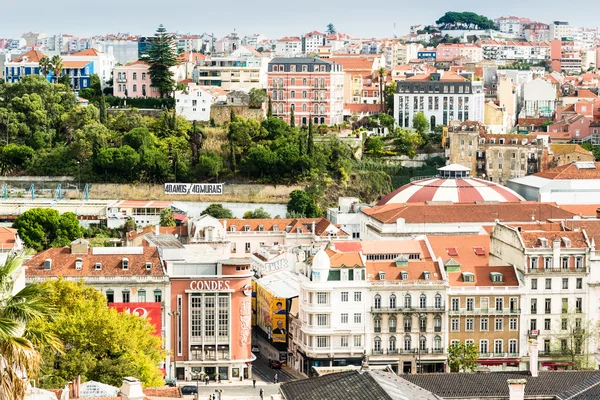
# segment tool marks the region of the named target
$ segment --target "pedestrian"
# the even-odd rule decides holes
[[[256,379],[253,379],[253,387],[256,388]]]
[[[221,383],[221,377],[219,374],[217,378],[218,378],[218,383]]]
[[[263,391],[262,387],[259,391],[260,399],[262,400],[263,398]]]
[[[276,373],[274,377],[274,384],[277,384],[278,382],[278,374]]]
[[[207,374],[205,377],[205,385],[207,386],[209,383],[209,377]]]
[[[216,400],[216,396],[214,393],[212,396],[212,400]]]

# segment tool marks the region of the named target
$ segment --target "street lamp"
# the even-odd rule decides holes
[[[222,396],[221,398],[223,390],[221,389],[216,389],[215,391],[218,395],[218,400],[222,400]]]
[[[201,374],[200,372],[192,372],[192,379],[195,379],[197,383],[196,398],[198,400],[199,398],[199,381]]]
[[[173,378],[175,382],[176,384],[177,382],[177,371],[176,360],[177,354],[178,334],[179,336],[178,329],[178,322],[179,322],[176,317],[175,320],[175,338],[173,348],[174,348],[173,357],[173,362],[174,366],[173,371]],[[180,313],[179,311],[174,311],[169,313],[169,316],[173,316],[177,317],[181,314]]]
[[[418,313],[417,315],[419,319],[419,328],[418,349],[418,355],[417,370],[417,374],[422,372],[421,369],[421,333],[425,333],[426,335],[426,324],[425,327],[425,332],[421,332],[421,319],[427,317],[427,315],[423,313]],[[425,324],[427,323],[426,321]]]

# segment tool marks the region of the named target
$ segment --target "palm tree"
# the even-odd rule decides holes
[[[49,73],[53,68],[51,60],[47,57],[45,56],[40,59],[39,63],[40,71],[46,79]]]
[[[382,66],[378,68],[379,80],[379,86],[380,102],[382,109],[381,107],[382,112],[385,112],[384,94],[386,78],[387,76],[387,70]]]
[[[58,81],[58,79],[62,71],[63,67],[63,62],[62,58],[58,55],[54,55],[51,60],[52,70],[56,84]]]
[[[18,257],[10,256],[0,268],[0,400],[17,400],[23,398],[30,378],[35,377],[39,371],[41,360],[40,350],[47,346],[56,350],[62,349],[58,339],[53,335],[32,327],[28,324],[51,317],[51,310],[42,299],[45,292],[44,287],[36,284],[26,286],[15,293],[15,279],[22,260]]]

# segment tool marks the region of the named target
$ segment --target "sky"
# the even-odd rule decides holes
[[[478,1],[456,0],[399,1],[329,0],[313,1],[235,0],[220,1],[196,0],[106,0],[96,3],[88,3],[72,0],[53,2],[38,0],[28,0],[24,3],[12,0],[2,0],[0,30],[0,38],[17,37],[26,32],[67,33],[82,37],[111,33],[126,32],[131,34],[152,35],[158,25],[162,24],[171,32],[199,34],[206,32],[222,36],[235,30],[240,35],[261,33],[270,38],[299,35],[314,30],[324,31],[328,23],[333,23],[338,31],[357,37],[390,37],[407,34],[410,25],[433,23],[447,11],[473,11],[493,19],[500,16],[513,15],[530,18],[545,23],[555,20],[565,20],[576,26],[597,28],[600,23],[597,0],[581,0],[576,2],[576,7],[565,8],[565,1],[549,0],[543,2],[527,0]]]

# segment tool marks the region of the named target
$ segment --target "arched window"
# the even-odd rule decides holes
[[[419,307],[423,309],[426,308],[427,300],[427,296],[425,294],[421,294],[419,300]]]
[[[325,114],[325,104],[321,104],[320,107],[320,112],[321,114]]]
[[[441,316],[437,315],[434,318],[434,331],[437,332],[441,332],[442,323],[442,319]]]
[[[374,308],[376,309],[380,309],[381,307],[381,297],[378,293],[374,298]]]
[[[143,84],[142,87],[142,95],[145,96],[146,96],[146,84]]]
[[[436,125],[436,119],[435,115],[432,115],[430,118],[430,129],[433,130],[434,130],[434,129]]]
[[[295,97],[295,91],[291,90],[293,91],[290,91],[290,98],[294,99]]]
[[[295,83],[295,78],[291,78],[290,80],[290,84],[291,86],[295,86],[296,82]]]
[[[133,80],[137,80],[137,73],[135,72],[133,72]]]
[[[305,86],[307,85],[307,80],[308,79],[304,78],[302,80],[302,85]]]
[[[280,89],[279,94],[279,98],[280,100],[284,100],[283,90],[282,92]]]
[[[272,93],[272,100],[276,101],[277,99],[278,101],[277,95],[277,91],[274,90]]]
[[[421,351],[426,351],[427,349],[427,344],[426,337],[424,336],[420,336],[419,341],[419,347]]]
[[[307,91],[303,91],[302,94],[302,98],[305,99],[307,98]]]
[[[404,339],[404,351],[410,351],[411,349],[411,338],[408,334]]]
[[[379,337],[375,337],[374,340],[374,351],[376,352],[380,352],[382,350],[381,345],[381,338]]]
[[[320,123],[319,122],[319,118],[318,117],[314,117],[313,119],[313,123],[316,124]]]
[[[325,118],[323,117],[320,118],[320,123],[323,124],[325,124]]]
[[[319,106],[320,105],[316,104],[314,106],[314,113],[317,114],[319,113]],[[319,121],[314,121],[317,122]]]
[[[411,308],[412,304],[411,300],[411,296],[410,294],[406,294],[404,298],[404,308]]]
[[[396,330],[397,320],[395,316],[390,316],[388,320],[389,328],[389,332],[396,332]]]
[[[279,106],[279,112],[282,113],[284,112],[284,105],[282,102]]]
[[[389,298],[389,307],[393,309],[394,308],[396,308],[396,296],[395,294],[391,294]]]
[[[442,342],[441,337],[437,335],[434,338],[434,349],[435,351],[439,351],[441,350]]]
[[[307,112],[307,106],[306,104],[302,104],[302,110],[303,112]]]
[[[396,340],[395,336],[391,336],[389,339],[389,351],[394,352],[395,352],[397,348],[396,345]]]
[[[318,87],[318,78],[315,78],[314,81],[314,87]]]
[[[435,308],[437,309],[441,309],[442,307],[442,297],[439,293],[435,295]]]
[[[427,324],[427,319],[425,315],[421,315],[419,318],[419,326],[420,332],[426,332]]]
[[[409,316],[405,316],[404,319],[404,331],[407,332],[411,332],[412,324],[412,318]]]
[[[295,105],[293,102],[290,106],[290,109],[295,111]]]
[[[307,119],[306,117],[302,117],[302,125],[306,125],[307,123]],[[304,109],[303,111],[305,111]]]
[[[377,316],[377,317],[374,318],[374,331],[377,332],[381,332],[381,318]]]

